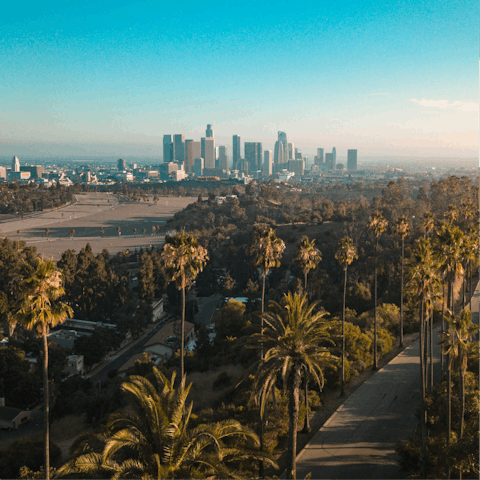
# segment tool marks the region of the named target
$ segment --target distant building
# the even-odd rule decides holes
[[[176,134],[175,133],[173,142],[174,144],[174,153],[175,157],[174,161],[183,163],[185,160],[185,144],[184,135],[182,134]]]
[[[201,142],[190,141],[186,141],[186,150],[185,169],[188,174],[194,172],[194,165],[195,159],[201,157]]]
[[[326,153],[325,156],[325,163],[328,169],[333,169],[335,164],[334,161],[333,153]]]
[[[0,179],[5,179],[6,181],[7,175],[7,171],[5,167],[0,166]]]
[[[295,158],[294,155],[294,153],[296,150],[294,146],[294,143],[287,143],[287,146],[288,160],[291,160]]]
[[[178,169],[178,164],[177,164],[173,162],[170,162],[166,163],[160,164],[158,168],[159,172],[160,179],[166,181],[170,180],[170,174]]]
[[[12,160],[12,172],[20,172],[20,162],[18,157],[16,156],[14,156]]]
[[[24,410],[12,407],[5,407],[5,398],[1,396],[0,401],[0,427],[5,428],[10,430],[14,430],[18,429],[22,425],[28,423],[32,418],[32,411]]]
[[[333,159],[333,163],[335,166],[336,162],[336,149],[334,146],[332,150]]]
[[[347,171],[351,172],[352,171],[357,171],[357,150],[355,149],[349,149],[347,153]]]
[[[30,172],[30,178],[35,179],[42,178],[44,171],[44,167],[40,165],[26,165],[20,167],[20,172]]]
[[[215,168],[215,156],[214,137],[206,137],[201,139],[201,157],[204,158],[205,168]]]
[[[218,149],[218,168],[225,170],[229,169],[228,168],[228,164],[227,147],[225,146],[219,146]]]
[[[288,163],[288,168],[289,172],[293,172],[297,177],[303,176],[305,172],[305,163],[303,159],[297,159],[295,160],[290,160]]]
[[[198,177],[203,176],[204,164],[204,159],[200,157],[196,158],[195,158],[194,162],[193,173]]]
[[[265,176],[271,176],[273,173],[273,151],[271,150],[265,150],[264,153],[263,174]]]
[[[118,170],[121,171],[125,171],[127,169],[127,165],[125,160],[122,158],[120,158],[117,163],[118,165]]]
[[[241,140],[240,136],[236,135],[233,135],[233,150],[232,152],[233,170],[240,170],[240,163],[241,155],[240,151],[241,149]]]
[[[261,170],[262,166],[262,143],[258,142],[245,142],[244,146],[245,152],[245,161],[248,165],[248,171],[251,172]]]
[[[278,139],[275,145],[274,160],[275,168],[278,169],[278,165],[284,164],[284,163],[288,162],[288,153],[287,136],[285,132],[280,132],[279,130],[278,135]]]
[[[322,148],[317,148],[317,154],[314,158],[314,164],[316,165],[320,165],[324,163],[324,149]]]
[[[206,135],[207,138],[214,138],[214,132],[211,124],[207,124]]]
[[[175,158],[174,151],[174,145],[172,141],[172,136],[170,135],[164,135],[163,138],[163,162],[166,163],[173,162]]]
[[[297,147],[295,150],[295,155],[294,159],[297,160],[301,160],[302,158],[302,154]]]

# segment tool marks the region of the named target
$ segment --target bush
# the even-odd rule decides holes
[[[385,329],[377,329],[377,354],[381,357],[388,353],[392,349],[393,339]],[[374,337],[374,331],[372,330],[367,331],[367,335],[371,340],[373,344]]]
[[[221,372],[213,383],[213,389],[216,390],[221,389],[230,385],[232,380],[230,375],[226,372]]]

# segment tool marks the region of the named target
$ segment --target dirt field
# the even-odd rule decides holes
[[[59,259],[65,250],[71,249],[77,252],[89,242],[95,254],[100,253],[105,247],[112,255],[127,249],[144,248],[164,243],[165,222],[175,214],[197,199],[196,197],[161,197],[156,203],[151,196],[148,202],[131,202],[108,193],[89,193],[76,195],[76,203],[71,205],[32,216],[24,219],[0,223],[0,234],[16,240],[25,240],[28,245],[37,245],[38,251],[48,258]],[[157,226],[161,229],[152,233],[152,228]],[[71,230],[75,231],[72,237],[68,236]],[[116,230],[120,226],[120,235]],[[103,226],[104,232],[102,237],[101,230]],[[133,228],[137,230],[135,235]]]

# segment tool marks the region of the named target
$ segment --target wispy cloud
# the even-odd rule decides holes
[[[474,112],[479,110],[479,104],[475,102],[452,101],[446,100],[420,99],[409,99],[413,102],[421,106],[428,107],[438,108],[442,110],[454,110],[469,111]]]

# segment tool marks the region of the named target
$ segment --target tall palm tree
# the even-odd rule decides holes
[[[432,212],[430,211],[429,211],[424,214],[421,224],[424,228],[425,232],[425,239],[432,232],[435,226],[435,218]]]
[[[35,272],[21,283],[22,297],[21,307],[16,315],[19,323],[29,330],[35,330],[43,340],[43,372],[44,394],[44,412],[45,472],[47,480],[50,476],[49,435],[49,393],[48,370],[48,348],[47,335],[50,328],[58,325],[74,314],[71,307],[57,300],[65,293],[62,283],[61,272],[56,269],[52,259],[46,262],[38,258]]]
[[[200,245],[195,237],[182,231],[181,233],[175,232],[171,235],[167,235],[165,239],[165,245],[161,255],[162,262],[165,268],[168,282],[175,281],[177,288],[182,291],[181,342],[181,379],[184,375],[184,356],[185,318],[185,289],[191,285],[193,281],[203,269],[205,264],[208,259],[207,251],[204,247]]]
[[[375,244],[374,267],[374,343],[373,347],[374,351],[373,368],[375,371],[378,367],[377,362],[377,262],[378,240],[380,235],[386,231],[388,224],[388,222],[382,214],[378,210],[370,216],[368,224],[368,228],[372,231],[375,237]]]
[[[315,268],[322,259],[320,250],[315,247],[315,238],[310,242],[307,236],[303,236],[296,256],[294,259],[299,265],[302,270],[304,275],[304,279],[305,293],[307,292],[307,277],[310,270]]]
[[[345,342],[345,319],[346,297],[347,273],[348,266],[353,262],[353,260],[358,258],[357,249],[350,237],[344,237],[341,241],[338,249],[335,254],[335,258],[344,269],[344,285],[343,300],[342,323],[342,367],[341,390],[340,396],[344,396],[345,370],[345,351],[346,347]]]
[[[401,253],[401,279],[400,302],[400,347],[403,347],[403,301],[404,279],[404,241],[406,236],[410,233],[411,227],[407,216],[403,215],[397,219],[394,229],[394,233],[401,238],[401,246],[402,244]]]
[[[434,252],[431,243],[430,238],[420,238],[415,242],[411,258],[409,264],[409,281],[408,286],[413,294],[417,299],[420,305],[419,314],[420,355],[420,370],[422,390],[421,401],[421,413],[420,417],[421,431],[421,444],[422,478],[426,478],[426,419],[425,396],[426,391],[425,362],[425,326],[432,306],[437,294],[440,285],[437,273],[437,264]]]
[[[439,343],[444,351],[449,357],[448,370],[451,371],[452,366],[456,367],[460,375],[461,404],[459,420],[458,435],[460,439],[463,437],[463,431],[465,404],[465,390],[464,381],[467,368],[467,362],[468,342],[473,338],[479,327],[472,323],[470,310],[463,309],[458,318],[453,312],[449,312],[450,314],[446,319],[448,327],[447,331],[442,334],[442,338]],[[446,425],[450,427],[451,422],[449,420]],[[448,400],[451,405],[451,395]],[[446,435],[451,436],[448,430]],[[447,408],[447,413],[450,409],[451,408]]]
[[[153,372],[153,383],[141,376],[132,376],[120,387],[129,400],[129,409],[110,416],[107,425],[107,432],[102,434],[84,434],[73,444],[74,458],[58,470],[58,476],[86,474],[101,478],[154,478],[163,479],[186,478],[239,478],[237,466],[241,461],[262,459],[271,465],[277,466],[268,456],[258,452],[258,437],[250,430],[233,419],[194,428],[189,427],[193,404],[185,405],[192,384],[185,386],[185,376],[175,390],[175,373],[168,379],[154,367]]]
[[[284,387],[288,394],[288,404],[289,424],[287,462],[287,478],[296,478],[297,433],[299,404],[299,395],[302,369],[306,368],[308,372],[315,380],[321,389],[323,388],[324,378],[322,367],[330,354],[326,344],[333,344],[327,330],[327,321],[323,318],[327,312],[315,311],[318,303],[308,304],[306,295],[293,294],[290,292],[284,295],[282,304],[271,302],[269,311],[263,314],[266,326],[263,332],[254,334],[253,338],[266,349],[265,358],[260,361],[255,377],[255,389],[262,413],[264,411],[267,394],[274,386],[278,377],[282,378]]]
[[[261,309],[263,315],[264,312],[265,280],[267,275],[268,275],[270,268],[279,267],[280,265],[280,260],[285,249],[285,243],[280,239],[275,236],[275,231],[271,228],[266,227],[258,229],[255,233],[254,239],[249,249],[250,253],[254,255],[254,265],[260,268],[262,276],[262,304]]]

